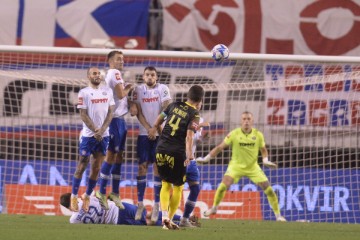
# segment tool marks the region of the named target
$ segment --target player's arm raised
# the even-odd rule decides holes
[[[209,161],[225,149],[229,147],[229,145],[224,142],[223,142],[211,150],[209,154],[208,154],[204,157],[200,157],[196,158],[196,162],[200,163],[204,163]]]
[[[135,86],[132,84],[126,84],[125,88],[124,86],[123,88],[123,84],[119,83],[120,84],[116,84],[114,89],[115,89],[116,96],[120,99],[121,99],[128,96],[129,92],[134,89]]]

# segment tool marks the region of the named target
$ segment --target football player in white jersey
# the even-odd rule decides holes
[[[143,75],[143,79],[144,83],[136,87],[133,93],[133,100],[137,103],[138,109],[138,116],[140,123],[138,140],[137,141],[137,152],[139,163],[137,182],[138,208],[135,219],[140,219],[143,211],[145,207],[143,203],[144,195],[146,187],[146,177],[149,164],[154,164],[153,165],[154,183],[154,205],[152,211],[153,214],[151,220],[156,223],[158,217],[161,185],[161,179],[159,176],[157,169],[156,164],[152,163],[156,162],[155,153],[158,140],[158,136],[154,139],[148,137],[148,130],[151,128],[149,124],[153,124],[157,118],[158,115],[168,106],[171,101],[171,98],[169,88],[165,85],[157,82],[158,76],[155,67],[151,66],[147,66],[144,70]],[[141,117],[144,117],[147,125],[142,124]]]
[[[125,85],[125,83],[120,72],[123,68],[124,62],[124,57],[122,51],[112,50],[107,56],[107,60],[109,64],[109,68],[107,72],[105,80],[108,87],[112,89],[114,95],[115,107],[113,118],[110,124],[110,140],[106,158],[101,167],[100,174],[100,189],[96,192],[96,196],[99,200],[105,210],[109,208],[106,195],[106,186],[111,176],[112,184],[112,191],[109,195],[109,198],[120,208],[124,208],[120,198],[119,189],[121,170],[121,164],[123,161],[123,155],[125,147],[127,128],[124,117],[128,112],[128,107],[129,105],[127,96],[134,87],[133,83]]]
[[[73,212],[69,220],[71,224],[101,224],[124,225],[150,225],[161,226],[162,224],[161,219],[154,223],[150,221],[151,214],[146,212],[146,209],[143,213],[140,220],[135,220],[135,215],[137,208],[135,205],[124,202],[123,201],[124,209],[120,209],[116,206],[114,202],[108,200],[109,210],[104,210],[101,205],[98,199],[94,196],[90,196],[90,202],[88,211],[81,210],[78,212]],[[65,193],[60,196],[60,205],[64,206],[65,208],[69,209],[70,203],[70,199],[71,193]],[[199,224],[198,219],[195,215],[194,217],[190,219],[190,223],[196,226],[200,226],[200,222]],[[180,215],[175,215],[173,220],[179,222],[180,220]],[[83,200],[79,198],[79,206],[83,206]],[[162,217],[160,212],[159,220]]]
[[[80,211],[77,202],[77,196],[82,176],[89,162],[91,153],[93,155],[93,159],[91,163],[91,169],[86,191],[84,198],[84,203],[82,207],[84,211],[88,211],[89,203],[89,197],[96,185],[100,167],[105,157],[109,142],[109,125],[111,121],[115,105],[112,91],[108,87],[100,86],[101,81],[100,72],[97,67],[90,67],[87,72],[87,76],[89,80],[89,86],[80,90],[78,97],[78,103],[77,107],[80,111],[80,115],[83,122],[79,147],[79,158],[76,170],[73,177],[71,201],[71,211]]]

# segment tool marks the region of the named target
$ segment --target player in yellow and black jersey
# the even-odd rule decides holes
[[[185,176],[186,172],[186,165],[190,163],[190,160],[194,159],[192,148],[193,144],[193,135],[199,127],[199,123],[200,117],[197,108],[202,102],[204,91],[201,86],[195,85],[189,89],[186,102],[175,102],[170,104],[158,117],[149,135],[153,134],[156,128],[158,130],[166,118],[166,122],[159,139],[156,151],[156,162],[159,174],[162,180],[162,186],[160,194],[160,202],[162,213],[164,228],[169,229],[173,228],[171,220],[179,206],[181,198],[183,186],[186,180]],[[170,194],[173,187],[173,191],[170,200]]]

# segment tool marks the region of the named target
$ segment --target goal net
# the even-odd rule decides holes
[[[210,53],[124,50],[125,59],[124,80],[141,84],[144,67],[151,65],[157,68],[160,82],[168,85],[174,101],[185,100],[187,90],[194,84],[200,84],[206,91],[201,115],[211,126],[204,129],[204,138],[197,146],[196,156],[204,156],[215,146],[223,141],[228,132],[240,126],[240,114],[246,110],[253,114],[256,128],[264,133],[270,160],[278,164],[278,169],[269,169],[263,166],[260,157],[259,162],[277,195],[281,212],[289,221],[360,223],[360,83],[360,58],[241,54],[231,53],[229,60],[217,64],[211,59]],[[77,92],[87,84],[86,71],[88,67],[95,66],[105,70],[107,66],[105,58],[110,49],[91,49],[0,46],[0,208],[3,213],[22,214],[69,215],[69,211],[59,206],[59,194],[71,191],[71,183],[77,162],[79,133],[82,124],[77,108]],[[214,218],[264,220],[275,220],[274,215],[265,195],[260,188],[246,178],[242,178],[228,190]],[[231,150],[226,150],[208,163],[199,165],[201,176],[201,191],[194,213],[204,218],[203,211],[212,206],[215,191],[225,172],[230,159]],[[128,115],[126,119],[128,130],[125,159],[122,168],[120,192],[124,201],[137,204],[136,178],[138,169],[136,150],[136,141],[139,124],[137,119]],[[152,205],[153,173],[150,167],[147,179],[147,188],[144,203],[148,206]],[[83,176],[79,194],[83,194],[89,173],[88,169]],[[179,214],[190,191],[186,184]]]

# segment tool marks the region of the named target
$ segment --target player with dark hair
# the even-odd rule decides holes
[[[145,208],[143,202],[146,186],[146,176],[149,165],[155,163],[155,153],[158,140],[158,135],[154,138],[149,137],[148,132],[150,125],[154,123],[158,115],[168,106],[171,101],[171,98],[169,88],[163,84],[157,83],[158,77],[155,67],[151,66],[147,66],[144,70],[143,75],[143,79],[144,83],[136,87],[133,93],[133,100],[137,103],[138,109],[138,118],[141,124],[139,128],[139,135],[137,141],[137,152],[139,163],[137,182],[138,208],[135,219],[140,219],[142,215],[142,212]],[[158,217],[161,185],[161,181],[157,169],[156,164],[153,165],[154,183],[154,203],[152,211],[152,221],[156,222]]]
[[[183,186],[186,179],[186,167],[194,157],[192,151],[194,134],[199,126],[199,118],[198,105],[201,104],[204,95],[204,91],[202,87],[198,85],[194,85],[189,89],[186,102],[175,102],[170,104],[158,117],[153,127],[159,129],[166,117],[165,124],[160,136],[156,151],[156,162],[159,174],[162,180],[162,186],[160,194],[160,202],[162,213],[163,229],[172,229],[178,226],[171,221],[179,206],[181,198]],[[154,136],[155,132],[149,132],[149,135]]]
[[[208,216],[216,214],[218,206],[224,197],[227,190],[233,183],[237,183],[241,177],[247,177],[261,188],[264,192],[274,212],[277,221],[286,221],[286,219],[281,215],[278,203],[278,199],[276,194],[270,185],[269,181],[265,174],[258,164],[258,159],[259,151],[261,152],[263,163],[266,167],[277,168],[276,164],[268,160],[268,151],[267,151],[263,134],[258,130],[253,127],[254,120],[252,113],[246,111],[241,114],[241,127],[233,130],[227,135],[223,142],[210,151],[210,152],[205,158],[201,157],[196,159],[197,162],[207,162],[225,149],[231,146],[232,149],[231,160],[222,180],[216,191],[212,208],[211,208],[204,212],[204,216]]]
[[[127,131],[127,128],[124,116],[128,113],[129,105],[127,96],[133,88],[133,84],[125,84],[120,71],[123,69],[124,59],[123,53],[121,51],[113,50],[108,54],[107,59],[109,66],[105,79],[107,86],[111,88],[114,94],[115,108],[112,120],[110,124],[110,140],[106,158],[101,167],[100,174],[100,189],[96,192],[96,196],[105,209],[108,209],[106,191],[106,187],[109,179],[111,178],[112,182],[112,191],[109,195],[109,197],[119,208],[123,208],[119,192],[119,187],[121,172],[121,165],[123,161]]]
[[[190,221],[190,216],[194,209],[197,201],[198,196],[200,192],[200,173],[195,159],[190,161],[190,163],[187,167],[186,172],[186,181],[189,186],[189,194],[187,200],[186,200],[183,214],[179,224],[180,227],[195,227]],[[208,137],[206,133],[203,135],[203,127],[209,127],[210,125],[209,123],[204,121],[204,120],[201,116],[199,122],[199,127],[194,135],[193,140],[193,148],[192,150],[195,157],[196,148],[198,143],[207,140]],[[199,111],[201,108],[201,103],[198,107]]]
[[[84,200],[83,209],[87,212],[89,204],[89,197],[96,185],[101,164],[105,157],[109,141],[109,125],[111,120],[115,105],[111,89],[100,85],[101,81],[100,72],[97,67],[90,67],[87,72],[87,76],[89,80],[89,86],[80,90],[78,97],[78,103],[77,108],[80,109],[80,115],[83,122],[83,127],[81,134],[79,148],[79,158],[76,170],[73,177],[72,186],[71,205],[70,207],[72,211],[79,211],[77,199],[78,197],[78,192],[83,173],[90,161],[90,155],[93,155],[90,174],[86,191],[84,195]]]
[[[161,213],[159,213],[159,220],[155,223],[150,220],[151,214],[152,213],[148,213],[144,210],[140,219],[135,221],[135,214],[137,210],[137,206],[124,202],[122,203],[125,209],[120,209],[116,206],[114,202],[107,200],[109,208],[108,210],[104,210],[99,201],[96,197],[90,196],[89,199],[89,211],[80,210],[79,212],[73,212],[70,218],[70,223],[75,224],[97,224],[132,225],[149,225],[160,226],[162,225],[161,218]],[[65,193],[60,196],[60,204],[64,207],[69,209],[70,203],[71,193]],[[197,216],[193,216],[190,220],[191,224],[198,227],[200,226]],[[180,219],[180,215],[175,215],[173,220],[178,222]],[[79,198],[79,202],[80,208],[84,203]]]

